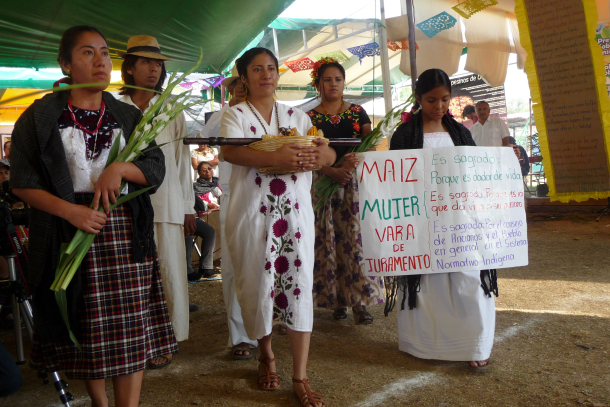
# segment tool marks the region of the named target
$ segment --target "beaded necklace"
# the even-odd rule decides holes
[[[73,111],[73,108],[70,99],[68,99],[68,108],[70,112],[72,121],[83,131],[87,134],[91,135],[95,135],[94,140],[93,149],[90,160],[87,159],[87,151],[85,151],[85,155],[86,161],[89,161],[89,165],[85,168],[78,166],[81,170],[88,170],[91,166],[94,159],[97,145],[97,138],[99,130],[101,126],[102,121],[105,111],[105,104],[103,100],[101,104],[100,115],[96,128],[92,131],[88,130],[85,126],[78,122]],[[70,136],[73,144],[73,130]]]
[[[247,99],[246,98],[246,103],[248,107],[259,122],[263,128],[264,133],[266,134],[270,134],[267,130],[261,119],[256,112],[253,107]],[[280,129],[279,116],[276,102],[274,102],[274,106],[276,115],[276,122],[278,130]]]

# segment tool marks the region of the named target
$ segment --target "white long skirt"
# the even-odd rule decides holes
[[[481,286],[480,271],[459,272],[422,275],[419,294],[417,292],[417,307],[410,311],[405,301],[405,310],[400,310],[402,291],[397,301],[398,315],[399,349],[419,358],[453,361],[480,361],[489,359],[493,345],[495,326],[495,303],[493,297],[486,297]]]
[[[155,240],[157,247],[163,289],[167,303],[170,317],[177,341],[182,341],[188,339],[189,331],[189,305],[185,241],[183,229],[183,225],[168,223],[154,222],[154,228]]]

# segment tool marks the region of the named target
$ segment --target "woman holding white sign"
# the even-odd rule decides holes
[[[362,239],[360,232],[358,182],[352,174],[359,163],[353,153],[347,153],[350,147],[344,146],[331,147],[336,151],[337,161],[334,165],[322,167],[319,171],[314,171],[313,184],[326,174],[342,186],[323,207],[315,211],[316,229],[313,299],[314,306],[333,309],[333,317],[337,320],[347,320],[347,306],[351,307],[356,325],[373,323],[373,318],[365,306],[383,303],[385,294],[383,278],[365,275],[363,268]],[[335,60],[326,56],[316,63],[311,74],[314,86],[319,90],[321,100],[318,106],[307,112],[314,126],[322,130],[326,138],[359,138],[372,132],[371,121],[363,107],[342,100],[345,80],[345,69]],[[321,200],[313,195],[314,206]],[[339,160],[345,156],[344,162]]]
[[[459,272],[402,276],[397,278],[405,290],[401,308],[398,313],[399,349],[419,358],[455,361],[469,361],[470,366],[477,367],[488,365],[494,338],[495,320],[495,304],[492,292],[497,296],[497,285],[495,271],[484,270],[471,272]],[[422,73],[417,80],[415,92],[416,102],[411,113],[403,114],[403,123],[398,127],[391,140],[390,150],[429,148],[456,146],[475,146],[474,142],[468,129],[453,119],[448,110],[451,97],[451,82],[446,73],[438,69],[431,69]],[[404,307],[406,299],[408,303],[408,309]]]

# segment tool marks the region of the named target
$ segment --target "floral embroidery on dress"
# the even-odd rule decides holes
[[[361,125],[360,123],[361,117],[360,113],[364,111],[361,106],[355,105],[352,104],[349,108],[337,115],[329,115],[320,113],[314,110],[307,111],[306,114],[311,118],[312,124],[321,127],[319,126],[326,122],[330,122],[336,129],[338,127],[340,122],[343,120],[350,122],[352,127],[353,133],[350,135],[355,138],[361,136]]]
[[[302,262],[297,254],[291,261],[289,257],[293,257],[295,240],[299,243],[301,236],[300,227],[295,232],[285,217],[294,209],[298,211],[298,203],[290,200],[287,193],[287,184],[282,178],[274,177],[269,183],[269,192],[266,196],[266,202],[261,200],[259,212],[264,216],[272,216],[274,220],[266,236],[266,240],[270,238],[272,242],[270,258],[266,258],[265,269],[269,274],[275,273],[274,280],[274,287],[270,295],[274,303],[273,308],[274,318],[289,325],[293,325],[293,316],[291,298],[298,300],[301,293],[298,283],[293,282],[294,278],[289,272],[295,269],[299,273]],[[291,292],[292,298],[286,294]],[[254,180],[257,185],[259,180]]]
[[[243,114],[243,110],[241,108],[237,107],[236,109],[241,113]]]
[[[257,130],[255,126],[251,125],[250,127],[250,131],[251,131],[255,134],[256,134],[256,130]]]

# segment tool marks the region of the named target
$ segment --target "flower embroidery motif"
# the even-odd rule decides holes
[[[292,219],[289,215],[297,206],[285,180],[277,176],[267,176],[263,179],[269,179],[267,192],[261,203],[261,214],[263,206],[271,208],[263,214],[272,217],[266,221],[271,254],[265,265],[266,270],[273,274],[275,295],[273,307],[274,318],[288,325],[293,325],[293,304],[300,299],[301,292],[298,282],[298,278],[294,279],[295,273],[299,272],[302,262],[298,257],[295,241],[299,240],[301,234],[297,227],[296,234],[291,223]],[[291,178],[295,183],[297,177],[293,174]]]
[[[243,110],[241,108],[237,107],[236,109],[243,114]]]
[[[341,119],[339,115],[332,115],[334,116],[330,116],[330,122],[333,124],[337,124],[339,123]]]
[[[354,130],[354,131],[359,132],[360,132],[360,124],[356,122],[355,121],[352,125],[352,126]]]
[[[287,111],[287,112],[289,116],[293,116],[292,115],[294,112],[292,108]]]
[[[250,131],[252,131],[255,135],[256,133],[256,127],[254,126],[250,126]]]
[[[260,187],[261,187],[262,181],[261,177],[257,175],[255,179],[255,184]]]

